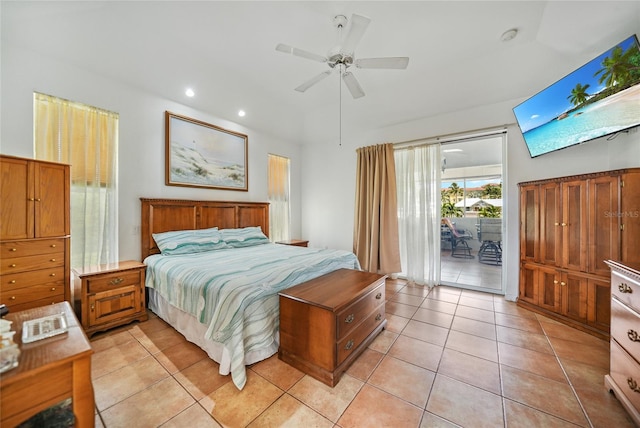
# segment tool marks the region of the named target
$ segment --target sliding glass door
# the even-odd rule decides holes
[[[441,249],[440,254],[441,284],[504,294],[502,279],[503,249],[502,231],[504,227],[503,222],[503,178],[502,155],[507,134],[500,133],[492,135],[449,142],[441,145]]]

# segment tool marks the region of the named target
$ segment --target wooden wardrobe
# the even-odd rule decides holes
[[[67,165],[30,159],[0,155],[0,303],[4,303],[12,312],[64,301],[71,301],[70,284],[70,167]]]
[[[640,167],[519,183],[520,197],[520,262],[519,305],[603,338],[608,338],[610,329],[610,270],[605,261],[640,262]]]

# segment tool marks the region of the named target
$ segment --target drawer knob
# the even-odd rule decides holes
[[[640,388],[638,387],[638,383],[631,377],[630,376],[627,380],[628,385],[630,389],[634,392],[640,393]]]
[[[13,265],[12,263],[9,267],[13,268],[17,266],[16,265],[15,262]]]
[[[631,329],[629,329],[627,333],[629,340],[636,342],[640,341],[640,335],[635,330]]]
[[[377,293],[375,297],[377,300],[380,300],[382,296],[382,295],[381,291],[380,293]]]
[[[56,248],[56,244],[53,244],[49,247],[53,248]]]
[[[122,278],[115,278],[108,283],[111,285],[117,285],[123,282],[125,280]]]
[[[15,296],[11,296],[9,299],[9,300],[13,300],[11,301],[16,300],[16,297]]]
[[[50,275],[51,277],[55,277],[57,275],[55,273],[51,273]]]
[[[346,343],[345,348],[345,350],[349,350],[353,347],[354,343],[353,339],[351,339]]]
[[[12,280],[8,282],[11,284],[15,284],[16,282],[16,280]]]
[[[55,287],[51,287],[50,291],[54,291],[57,289]]]
[[[16,252],[17,250],[17,248],[12,248],[8,251],[12,252]]]
[[[52,262],[55,262],[56,260],[57,259],[53,258],[49,260]]]
[[[348,324],[353,322],[355,318],[354,314],[352,314],[348,315],[345,319],[345,323],[347,323]]]
[[[378,314],[377,315],[375,319],[376,321],[380,321],[382,319],[382,315],[380,313]]]
[[[621,293],[632,293],[633,291],[631,287],[627,284],[626,283],[622,283],[620,284],[619,284],[618,288]]]

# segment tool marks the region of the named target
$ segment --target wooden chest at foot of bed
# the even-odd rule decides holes
[[[341,269],[290,288],[279,293],[280,315],[280,344],[278,355],[281,360],[332,387],[336,385],[343,373],[358,356],[375,338],[386,325],[385,308],[385,275],[348,269]]]

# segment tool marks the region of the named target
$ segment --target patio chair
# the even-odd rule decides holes
[[[473,235],[464,229],[457,229],[452,221],[447,218],[443,218],[441,223],[448,227],[450,231],[451,247],[451,257],[468,258],[475,258],[471,253],[471,249],[468,243],[469,240],[473,239]]]
[[[501,265],[502,261],[501,254],[502,254],[501,241],[501,219],[491,218],[480,218],[478,226],[478,238],[481,242],[481,246],[478,253],[478,258],[479,262]]]

